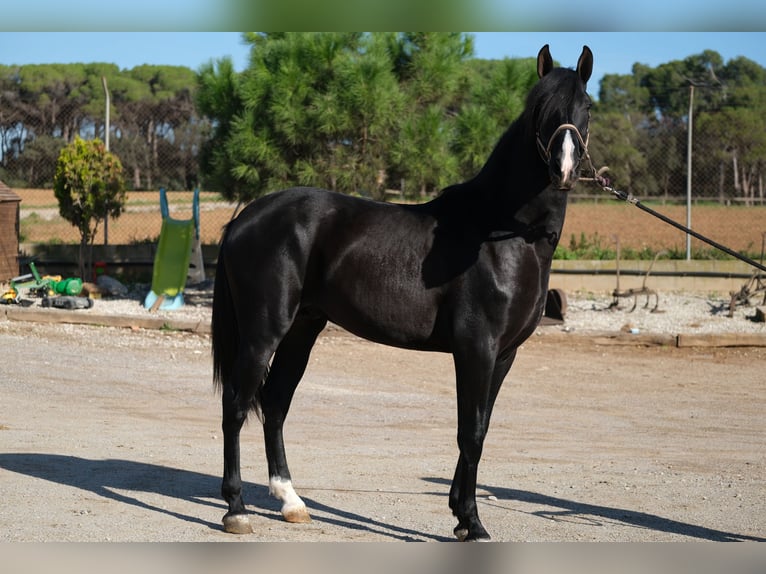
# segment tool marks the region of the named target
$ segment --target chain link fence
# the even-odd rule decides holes
[[[731,219],[736,228],[738,215],[736,207],[760,209],[766,222],[765,198],[766,145],[756,123],[743,123],[743,116],[726,116],[726,112],[711,112],[694,116],[692,155],[688,157],[688,129],[685,121],[672,123],[652,122],[642,126],[624,125],[611,114],[600,114],[596,107],[591,127],[590,151],[596,166],[609,165],[613,187],[630,192],[642,199],[671,204],[685,204],[687,196],[687,168],[691,158],[691,200],[693,204],[708,203],[733,208],[720,210],[715,217]],[[128,105],[118,108],[109,130],[111,151],[118,155],[124,167],[128,194],[124,213],[118,218],[102,223],[96,243],[121,244],[153,243],[158,240],[161,225],[159,187],[167,189],[171,216],[180,219],[191,218],[192,191],[200,182],[198,153],[209,133],[208,121],[197,116],[188,97],[173,109],[158,107],[132,108]],[[51,186],[57,155],[72,132],[59,129],[55,136],[30,137],[29,133],[15,132],[11,123],[2,131],[3,161],[0,165],[0,177],[20,195],[20,231],[22,243],[75,244],[80,240],[76,228],[61,218]],[[219,194],[202,189],[200,196],[201,241],[204,245],[218,244],[222,228],[240,206],[224,200]],[[573,199],[578,202],[604,200],[606,194],[595,188],[581,183]],[[104,124],[91,121],[78,125],[78,132],[85,137],[104,137]],[[742,233],[759,237],[765,229],[741,229]],[[591,233],[586,229],[569,231],[575,235]],[[406,186],[407,182],[388,183],[390,187]],[[399,197],[394,188],[389,197]],[[766,89],[761,90],[766,101]]]
[[[78,244],[80,240],[78,230],[60,216],[52,185],[58,155],[74,133],[85,139],[99,138],[108,142],[109,150],[119,158],[123,166],[127,197],[123,213],[119,217],[100,222],[96,244],[125,245],[157,242],[161,229],[160,188],[167,189],[170,216],[177,219],[191,219],[193,190],[199,186],[199,151],[209,133],[209,121],[197,116],[188,96],[171,109],[170,103],[164,106],[114,105],[107,138],[104,118],[100,124],[91,120],[78,122],[69,116],[77,114],[75,110],[60,112],[56,121],[58,126],[72,126],[67,129],[55,128],[52,135],[35,135],[34,130],[19,123],[0,124],[0,178],[20,196],[20,242],[30,244]],[[238,205],[225,201],[218,193],[202,191],[200,195],[201,240],[203,244],[217,244],[222,227],[231,217]]]
[[[159,191],[129,191],[124,212],[117,218],[100,223],[95,244],[132,245],[158,242],[162,221],[160,206]],[[78,244],[80,239],[78,230],[59,215],[58,205],[51,189],[21,189],[15,188],[15,192],[21,197],[20,212],[20,242],[34,244]],[[238,204],[224,201],[219,194],[211,192],[200,192],[200,238],[203,245],[214,245],[218,243],[222,228],[236,212]],[[169,190],[167,194],[170,217],[183,220],[192,218],[192,192]]]
[[[759,117],[760,124],[746,122],[747,111],[739,115],[724,111],[711,111],[693,115],[691,135],[686,116],[680,119],[653,119],[634,125],[614,113],[599,115],[597,110],[591,123],[590,151],[596,167],[609,166],[608,176],[615,188],[630,192],[641,199],[656,200],[665,203],[685,203],[688,196],[693,203],[715,203],[721,205],[766,205],[766,123]],[[766,103],[766,88],[760,88],[761,97]]]

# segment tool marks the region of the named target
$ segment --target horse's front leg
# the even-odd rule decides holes
[[[458,413],[458,445],[460,453],[450,493],[449,502],[450,506],[459,523],[453,531],[460,541],[486,540],[491,538],[479,519],[476,496],[478,465],[480,460],[492,410],[501,385],[511,366],[516,353],[515,349],[497,359],[488,352],[476,352],[463,355],[455,354]]]

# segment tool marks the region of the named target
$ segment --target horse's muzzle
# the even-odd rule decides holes
[[[567,173],[555,173],[551,174],[551,185],[561,191],[571,191],[575,186],[579,178],[579,174],[577,170],[574,170]]]

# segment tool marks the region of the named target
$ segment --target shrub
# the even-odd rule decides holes
[[[107,151],[103,142],[98,139],[85,141],[77,136],[74,141],[62,149],[57,162],[54,180],[54,193],[58,201],[60,215],[78,229],[81,237],[79,255],[79,270],[81,277],[89,277],[92,264],[92,245],[98,229],[99,223],[107,217],[117,218],[122,211],[126,200],[126,195],[121,162],[115,155]]]

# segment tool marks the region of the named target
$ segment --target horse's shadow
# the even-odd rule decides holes
[[[226,510],[225,504],[220,498],[220,478],[211,475],[142,462],[120,459],[93,460],[69,455],[34,453],[0,453],[0,468],[20,474],[80,489],[117,502],[168,515],[180,520],[199,524],[213,530],[222,531],[222,524],[151,504],[142,499],[142,494],[154,494],[218,508],[222,517]],[[382,522],[369,517],[342,510],[303,496],[315,522],[330,524],[353,530],[361,530],[398,540],[434,540],[443,541],[451,539]],[[248,496],[247,502],[252,513],[262,518],[281,521],[280,503],[269,495],[267,486],[244,482],[243,487]],[[134,497],[125,493],[135,493]]]
[[[152,504],[141,499],[141,493],[154,494],[218,508],[222,516],[226,509],[225,504],[219,500],[220,478],[211,475],[142,462],[119,459],[93,460],[67,455],[32,453],[0,453],[0,468],[20,474],[80,489],[117,502],[168,515],[180,520],[199,524],[213,530],[222,531],[221,524]],[[546,507],[530,513],[546,520],[589,520],[595,524],[614,523],[710,541],[755,541],[766,542],[766,538],[762,538],[717,530],[636,511],[596,505],[525,491],[502,487],[480,486],[498,498],[498,505],[505,501],[516,501]],[[428,540],[447,541],[455,539],[393,525],[334,507],[303,496],[315,521],[354,530],[361,530],[398,540]],[[269,495],[267,487],[247,482],[244,486],[249,495],[248,503],[253,513],[264,519],[282,521],[278,502]],[[449,487],[449,479],[426,477],[423,482]],[[445,492],[422,492],[412,494],[444,497]]]
[[[544,509],[528,512],[534,516],[553,521],[576,520],[580,522],[588,521],[597,526],[609,523],[626,525],[638,528],[680,535],[700,540],[721,542],[738,541],[749,541],[766,542],[766,538],[751,536],[711,529],[706,527],[682,522],[651,514],[624,509],[590,504],[532,492],[501,487],[478,485],[498,499],[498,505],[505,501],[516,501],[545,507]],[[441,478],[425,477],[424,481],[442,485],[450,485],[449,481]]]

